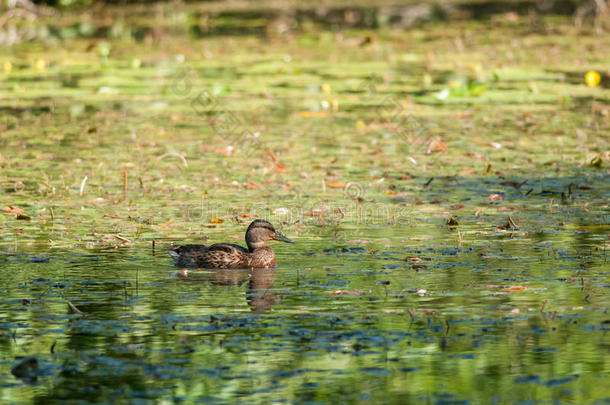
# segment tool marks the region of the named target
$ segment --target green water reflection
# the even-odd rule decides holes
[[[550,240],[529,244],[516,240],[482,242],[467,248],[437,241],[421,246],[369,253],[361,248],[338,245],[330,249],[306,240],[301,244],[311,251],[301,252],[298,244],[279,252],[277,269],[193,271],[185,278],[177,276],[167,257],[131,250],[109,250],[77,255],[66,252],[44,258],[9,254],[2,263],[2,392],[11,401],[45,403],[68,400],[113,403],[140,399],[169,402],[304,402],[349,403],[368,402],[499,403],[554,398],[567,403],[585,403],[604,398],[608,364],[607,341],[607,281],[604,253],[593,249],[573,254],[575,245],[554,249]],[[35,382],[25,383],[10,374],[18,356],[35,356],[39,364]],[[426,268],[414,269],[404,261],[405,255],[430,258]],[[526,291],[501,290],[496,285],[527,285]],[[85,314],[68,313],[67,300]],[[360,293],[340,296],[337,290]]]

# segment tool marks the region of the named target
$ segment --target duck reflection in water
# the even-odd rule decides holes
[[[179,278],[185,281],[192,282],[209,282],[214,285],[225,286],[240,286],[247,281],[246,294],[246,301],[253,312],[267,312],[271,310],[272,306],[276,304],[276,293],[271,288],[275,280],[276,268],[252,268],[248,270],[226,269],[219,269],[211,271],[189,271],[185,269],[178,273]]]

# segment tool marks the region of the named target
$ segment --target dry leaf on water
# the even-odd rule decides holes
[[[325,117],[329,116],[329,113],[324,112],[320,111],[303,111],[296,114],[297,116],[305,118],[316,117]]]
[[[428,154],[435,152],[446,152],[448,149],[447,145],[442,141],[440,140],[433,140],[430,144],[426,152]]]
[[[330,188],[344,188],[346,185],[346,183],[340,182],[326,182],[326,186]]]
[[[348,240],[347,243],[358,244],[366,244],[371,242],[371,240],[363,239],[356,239],[352,240]]]
[[[224,220],[216,217],[213,217],[210,219],[210,223],[216,224],[220,224],[224,222]]]
[[[364,293],[358,290],[333,290],[335,291],[331,291],[330,294],[335,295],[364,295]]]
[[[17,215],[24,214],[24,210],[22,208],[14,206],[12,206],[8,205],[10,206],[6,206],[4,211],[7,213],[15,214]]]
[[[487,198],[488,200],[493,202],[494,201],[502,201],[504,200],[504,196],[500,194],[498,194],[492,193],[494,194],[490,194]]]
[[[267,156],[269,156],[274,163],[279,163],[279,161],[277,157],[274,153],[274,152],[270,150],[266,150],[265,152]]]
[[[522,291],[526,290],[526,287],[518,285],[514,286],[505,287],[504,290],[511,291],[516,291],[514,292]]]
[[[283,173],[287,171],[288,170],[287,167],[277,163],[275,163],[273,167],[274,170],[279,173]]]

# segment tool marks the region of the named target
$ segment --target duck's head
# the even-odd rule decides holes
[[[275,229],[271,223],[265,220],[256,219],[250,224],[246,232],[246,240],[248,247],[251,251],[256,248],[265,246],[267,241],[272,240],[276,240],[290,243],[294,243],[294,242]]]

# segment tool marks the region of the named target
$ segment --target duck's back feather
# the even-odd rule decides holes
[[[218,243],[207,247],[204,245],[184,245],[168,252],[175,261],[177,266],[184,267],[215,268],[243,268],[248,267],[250,260],[247,249],[239,245],[224,243]]]

